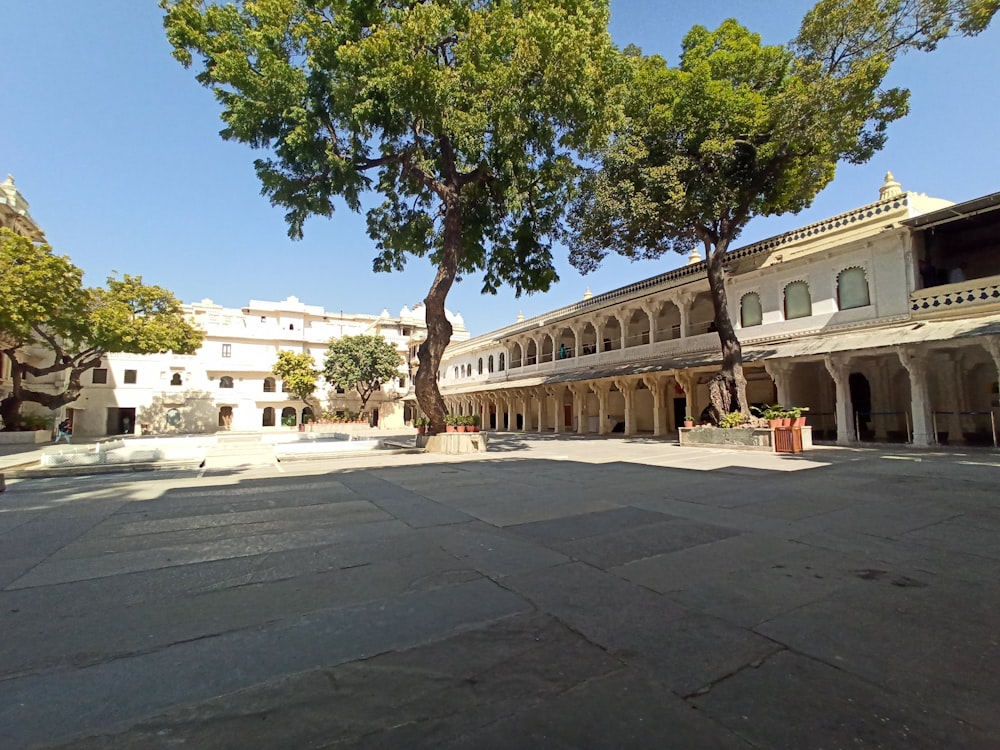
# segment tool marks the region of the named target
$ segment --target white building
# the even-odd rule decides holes
[[[242,309],[225,308],[208,300],[184,306],[189,318],[206,332],[202,347],[193,355],[154,355],[108,354],[100,368],[85,373],[82,397],[69,406],[76,435],[95,436],[143,431],[160,434],[283,429],[322,417],[284,390],[283,383],[271,373],[280,350],[311,354],[321,370],[330,339],[356,335],[380,335],[395,346],[401,357],[399,377],[376,393],[367,405],[373,425],[392,428],[411,422],[414,407],[410,353],[427,334],[423,306],[404,307],[397,316],[334,313],[291,297],[281,302],[252,300]],[[361,400],[354,391],[340,392],[321,381],[315,397],[329,415],[357,414]],[[469,336],[461,316],[449,314],[458,341]]]
[[[998,413],[997,381],[1000,368],[1000,193],[958,205],[903,190],[889,174],[875,203],[727,253],[728,306],[743,350],[750,402],[807,406],[815,436],[850,443],[859,440],[897,440],[920,444],[978,442],[992,444]],[[704,263],[695,255],[687,266],[582,301],[448,347],[438,378],[450,412],[480,414],[484,425],[498,429],[587,433],[664,434],[674,431],[687,414],[697,418],[708,404],[708,384],[722,362]]]

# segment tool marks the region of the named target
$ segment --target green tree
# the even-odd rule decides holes
[[[803,21],[798,38],[790,45],[769,46],[734,20],[725,21],[714,32],[697,25],[684,37],[679,65],[671,68],[660,56],[645,57],[634,48],[627,51],[629,73],[623,86],[626,115],[599,160],[599,166],[586,174],[570,217],[571,263],[584,272],[594,269],[610,251],[636,259],[656,258],[669,250],[687,254],[695,245],[703,246],[723,365],[712,387],[713,403],[719,411],[748,410],[741,347],[730,318],[726,302],[724,256],[751,218],[800,211],[834,178],[837,162],[864,163],[885,145],[887,125],[907,114],[908,90],[882,87],[894,58],[908,49],[931,49],[949,33],[975,33],[984,28],[998,8],[996,0],[821,0]]]
[[[200,346],[204,333],[186,321],[179,302],[167,289],[143,284],[141,277],[108,278],[106,288],[84,288],[81,270],[73,265],[68,257],[55,255],[49,245],[36,243],[7,229],[0,229],[0,355],[11,364],[12,391],[0,404],[0,413],[7,428],[18,425],[22,402],[33,402],[53,410],[80,398],[82,373],[99,366],[104,355],[109,352],[148,353],[171,351],[182,354],[194,353]],[[35,390],[26,382],[28,378],[40,378],[63,373],[67,376],[61,391]]]
[[[301,237],[308,216],[332,216],[337,196],[352,210],[361,211],[361,194],[373,189],[384,201],[367,212],[368,232],[377,245],[376,271],[401,270],[408,255],[429,258],[438,269],[425,300],[428,336],[418,349],[417,400],[436,428],[443,430],[445,409],[437,384],[437,371],[453,330],[445,315],[445,298],[458,276],[481,274],[485,294],[507,283],[519,294],[546,290],[557,277],[550,253],[575,176],[575,158],[603,144],[614,107],[609,94],[618,57],[607,32],[609,0],[275,0],[218,5],[207,0],[162,0],[167,35],[177,59],[188,67],[199,56],[198,81],[213,89],[222,106],[223,136],[269,152],[255,163],[263,192],[275,206],[285,207],[290,237]]]
[[[373,394],[381,389],[382,385],[399,377],[399,369],[404,360],[394,346],[379,335],[359,335],[330,340],[324,364],[324,376],[328,383],[344,390],[355,390],[361,398],[360,413],[366,413],[366,405]]]
[[[315,359],[307,353],[296,353],[289,351],[280,351],[272,372],[282,379],[283,383],[294,396],[305,403],[312,411],[316,419],[322,415],[322,410],[318,401],[312,397],[316,390],[319,373],[315,368]]]

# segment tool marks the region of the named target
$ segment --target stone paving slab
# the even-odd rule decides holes
[[[0,501],[0,747],[13,750],[63,743],[64,747],[605,748],[634,747],[722,748],[997,747],[1000,686],[997,676],[1000,522],[996,456],[883,450],[816,451],[803,461],[718,451],[704,457],[658,440],[517,435],[493,440],[497,452],[481,457],[384,456],[377,467],[353,463],[209,466],[204,472],[14,481]]]

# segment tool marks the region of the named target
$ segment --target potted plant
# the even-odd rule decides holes
[[[458,415],[450,414],[450,413],[445,415],[446,432],[457,432],[457,425],[456,420]]]
[[[806,416],[804,412],[808,411],[808,407],[793,407],[792,411],[793,413],[793,418],[792,427],[802,427],[806,425]]]
[[[694,420],[692,416],[686,415],[684,418],[684,428],[692,428],[694,425]]]
[[[784,417],[784,409],[779,403],[771,406],[759,407],[751,407],[751,410],[761,418],[767,420],[769,428],[774,429],[782,426],[782,421]]]
[[[481,419],[478,414],[471,415],[472,432],[480,432]]]
[[[459,414],[461,415],[456,415],[456,431],[462,433],[467,432],[467,416]]]
[[[418,434],[425,434],[426,430],[430,423],[430,420],[426,417],[421,416],[414,419],[414,424],[417,429]]]

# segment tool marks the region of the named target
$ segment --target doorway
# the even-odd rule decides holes
[[[872,421],[871,391],[869,382],[865,375],[856,372],[849,375],[849,387],[853,410],[857,415],[858,440],[869,441],[873,439],[874,435],[868,424]]]
[[[130,408],[108,407],[107,411],[106,428],[106,434],[111,435],[134,434],[136,413],[135,408]]]

